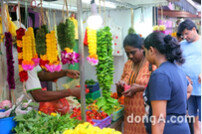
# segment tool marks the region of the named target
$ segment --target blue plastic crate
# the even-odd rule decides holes
[[[99,83],[97,82],[93,85],[87,85],[87,88],[89,88],[89,92],[92,93],[98,90],[99,90]]]

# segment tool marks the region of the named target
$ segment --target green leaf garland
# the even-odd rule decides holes
[[[73,49],[73,46],[74,48],[76,42],[75,41],[75,33],[74,24],[70,19],[66,19],[65,23],[62,22],[57,26],[57,30],[58,42],[60,46],[62,51],[67,47]]]
[[[40,56],[41,55],[45,55],[46,53],[46,35],[48,32],[48,27],[45,25],[41,26],[37,31],[36,36],[36,42],[35,40],[36,44],[36,50],[38,55]]]
[[[112,50],[112,35],[109,27],[104,27],[104,28],[98,31],[97,34],[97,50],[98,58],[99,62],[97,66],[96,65],[97,79],[98,81],[101,89],[104,90],[110,91],[111,86],[113,83],[113,78],[114,70]]]

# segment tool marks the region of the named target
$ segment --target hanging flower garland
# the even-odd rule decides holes
[[[98,64],[97,48],[97,37],[96,30],[92,29],[88,27],[87,28],[87,38],[89,53],[89,57],[88,55],[87,60],[92,66],[93,64],[93,66]]]
[[[109,27],[104,27],[104,28],[99,30],[97,33],[97,40],[98,48],[97,50],[99,61],[98,65],[96,67],[96,71],[97,79],[99,83],[101,89],[109,92],[113,83],[114,66],[113,61],[114,61],[112,53],[113,50],[112,45],[112,35]]]
[[[31,38],[31,37],[26,35],[22,37],[23,54],[22,57],[23,55],[22,67],[25,71],[32,70],[34,67],[34,62],[32,61],[33,55],[32,51]]]
[[[22,51],[23,55],[21,56],[23,56],[22,67],[25,71],[30,70],[32,70],[37,64],[38,66],[39,60],[38,56],[36,52],[35,41],[33,30],[32,26],[31,28],[30,26],[26,32],[25,31],[25,36],[22,37],[22,48],[23,46]]]
[[[40,60],[38,57],[38,55],[36,51],[36,45],[35,41],[34,32],[32,27],[29,27],[26,33],[24,34],[31,37],[32,51],[33,56],[32,61],[33,61],[35,65],[33,66],[37,66],[39,64],[39,60]]]
[[[13,66],[14,62],[13,59],[12,46],[13,48],[12,40],[12,36],[10,32],[5,32],[5,43],[6,49],[7,65],[7,73],[8,71],[7,76],[7,82],[8,80],[9,89],[15,89],[15,85],[14,74],[14,64]]]
[[[25,29],[21,28],[20,27],[17,31],[16,29],[17,39],[17,47],[18,57],[18,61],[19,71],[20,81],[23,82],[27,81],[28,77],[28,75],[27,71],[25,71],[22,67],[23,56],[22,49],[22,38],[25,34]]]
[[[161,32],[165,34],[166,26],[164,25],[157,25],[153,27],[153,31]]]
[[[65,63],[71,64],[78,63],[79,61],[79,54],[75,52],[72,51],[74,50],[72,50],[75,45],[75,31],[74,24],[71,19],[66,19],[66,22],[64,23],[61,22],[57,27],[57,32],[58,42],[60,46],[61,50],[61,60],[63,64],[67,64]]]
[[[62,60],[61,60],[63,64],[67,64],[65,63],[69,64],[72,64],[80,62],[79,61],[79,54],[73,51],[73,49],[67,48],[65,48],[65,50],[61,52],[61,54]]]
[[[49,63],[45,65],[48,70],[48,71],[52,72],[59,71],[63,68],[62,67],[59,60],[57,46],[57,40],[55,35],[55,31],[52,31],[46,35],[46,49],[47,47],[46,52],[47,58],[49,62]]]
[[[40,61],[39,63],[42,68],[46,70],[47,70],[45,66],[47,63],[48,65],[48,60],[46,54],[46,35],[48,32],[48,30],[47,25],[45,25],[41,26],[37,31],[36,36],[36,51],[37,53],[40,57]]]

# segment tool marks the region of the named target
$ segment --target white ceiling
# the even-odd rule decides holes
[[[118,9],[123,8],[135,8],[145,6],[155,6],[166,5],[168,4],[167,0],[105,0],[105,4],[106,6],[108,1],[108,3],[110,2],[116,5]],[[57,4],[59,8],[55,8],[62,10],[64,4],[64,0],[60,0],[49,2],[43,0],[43,6],[46,6],[43,8],[54,8],[56,3],[56,6]],[[76,11],[77,9],[77,0],[67,0],[68,6],[69,6],[69,10]],[[87,9],[87,10],[90,9],[90,4],[91,0],[82,0],[82,6],[84,10]],[[28,1],[31,5],[31,2],[34,4],[36,3],[31,1],[33,1],[33,0],[28,0]],[[40,3],[40,0],[35,0],[38,3],[36,4]],[[17,2],[17,0],[10,0],[8,1],[13,1]],[[20,0],[22,3],[26,0]],[[94,0],[98,3],[99,3],[99,0]],[[98,7],[100,5],[98,4],[97,4]],[[102,1],[104,0],[100,0]],[[107,9],[107,6],[106,7]]]
[[[107,2],[111,2],[117,4],[117,6],[126,6],[127,4],[136,7],[134,6],[150,5],[162,5],[162,4],[164,5],[168,3],[167,0],[105,0]],[[67,0],[68,4],[68,5],[76,7],[77,5],[77,0]],[[90,6],[90,1],[92,0],[81,0],[84,1],[85,1],[85,3],[83,2],[83,8],[89,8]],[[48,2],[49,3],[58,4],[63,5],[64,4],[64,0],[56,0],[58,1]],[[29,0],[30,2],[33,0]],[[37,0],[35,1],[39,1],[41,0]],[[89,1],[88,4],[86,2]],[[100,0],[98,0],[96,0],[98,1]],[[104,0],[101,0],[102,1]],[[122,4],[124,5],[121,5]]]

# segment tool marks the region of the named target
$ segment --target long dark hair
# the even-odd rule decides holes
[[[151,46],[157,49],[161,54],[165,55],[167,60],[173,63],[175,61],[180,64],[183,64],[185,61],[182,55],[182,52],[177,40],[169,35],[165,35],[162,33],[158,32],[154,32],[152,33],[148,36],[147,37],[144,42],[144,47],[149,50],[150,46]]]
[[[140,35],[134,34],[128,34],[125,38],[123,42],[123,47],[128,46],[133,46],[131,47],[142,49],[143,47],[144,39],[139,36]]]

